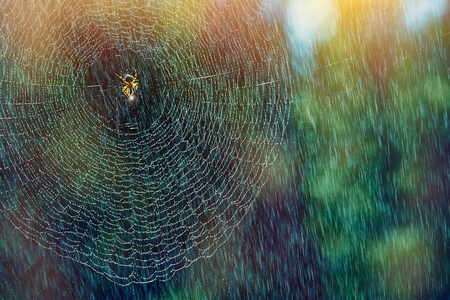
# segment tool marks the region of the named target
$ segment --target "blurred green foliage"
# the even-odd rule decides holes
[[[353,23],[342,25],[342,32],[326,44],[317,48],[316,58],[322,64],[307,77],[298,79],[296,97],[293,108],[293,121],[297,129],[305,135],[306,164],[307,168],[306,183],[310,196],[306,225],[316,234],[318,244],[331,277],[332,293],[342,299],[382,297],[405,299],[419,297],[436,287],[436,282],[448,281],[448,273],[441,271],[438,264],[448,264],[444,246],[449,235],[437,237],[436,233],[443,224],[434,226],[424,223],[424,219],[436,217],[442,206],[444,189],[449,159],[436,153],[445,151],[445,142],[437,137],[448,134],[446,121],[450,98],[450,87],[445,53],[449,45],[449,36],[441,34],[449,31],[448,26],[441,22],[421,32],[410,32],[392,25],[393,13],[382,11],[386,15],[386,24],[380,26],[383,33],[376,38],[366,34],[377,20],[361,19],[357,26]],[[437,164],[447,166],[444,172]]]

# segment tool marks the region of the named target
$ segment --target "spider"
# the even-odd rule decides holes
[[[127,74],[124,78],[120,76],[117,76],[124,81],[126,84],[127,85],[122,88],[122,92],[129,98],[132,98],[138,86],[138,82],[136,82],[137,78],[137,73],[136,71],[133,79],[133,76]]]

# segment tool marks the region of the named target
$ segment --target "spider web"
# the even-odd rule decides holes
[[[118,284],[142,283],[168,279],[200,258],[211,256],[227,239],[254,202],[269,176],[268,167],[273,163],[289,117],[290,95],[290,76],[282,30],[270,16],[271,6],[253,1],[212,2],[208,1],[46,1],[11,1],[3,2],[0,11],[1,98],[0,104],[0,210],[19,230],[42,246],[87,266]],[[123,82],[116,76],[138,73],[139,87],[132,102],[122,94]]]

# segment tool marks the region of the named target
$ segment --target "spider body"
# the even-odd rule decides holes
[[[129,98],[131,98],[137,89],[138,85],[138,82],[136,82],[137,78],[137,73],[135,73],[134,77],[130,75],[125,75],[125,78],[124,78],[120,76],[119,77],[126,85],[122,88],[122,92]]]

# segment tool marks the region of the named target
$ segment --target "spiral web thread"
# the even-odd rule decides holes
[[[268,177],[267,167],[273,163],[289,116],[289,72],[281,29],[272,18],[271,7],[256,2],[166,1],[94,1],[39,1],[5,1],[0,10],[1,99],[0,104],[0,210],[19,230],[42,246],[85,265],[121,285],[166,280],[198,259],[210,256],[224,243],[255,200]],[[132,102],[121,93],[123,83],[116,75],[134,74],[136,70],[139,80],[139,87]]]

